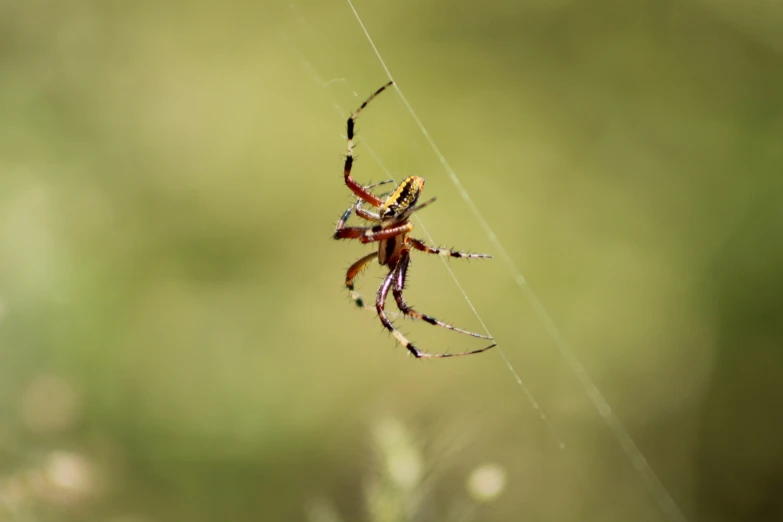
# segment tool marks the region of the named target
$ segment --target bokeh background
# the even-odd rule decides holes
[[[0,520],[145,522],[174,521],[616,521],[667,520],[645,480],[608,428],[537,313],[501,259],[449,263],[476,309],[548,418],[543,422],[497,350],[461,359],[416,362],[384,332],[374,314],[354,309],[342,284],[345,268],[369,249],[354,242],[331,241],[332,226],[351,199],[341,179],[345,116],[387,79],[346,2],[72,2],[0,2]],[[698,521],[783,520],[783,395],[779,386],[783,365],[783,4],[758,0],[576,0],[391,2],[355,2],[395,78],[473,199],[685,516]],[[394,90],[375,100],[361,118],[355,178],[366,181],[420,174],[439,201],[419,216],[436,244],[498,254]],[[439,258],[414,257],[407,297],[423,311],[466,328],[483,329]],[[476,340],[400,319],[399,326],[428,351],[477,349]],[[376,265],[361,278],[360,291],[371,297],[384,273]]]

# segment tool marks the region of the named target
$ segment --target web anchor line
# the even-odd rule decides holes
[[[620,420],[612,410],[570,345],[565,339],[540,300],[522,274],[483,215],[473,201],[469,194],[421,121],[392,75],[351,0],[346,0],[388,78],[394,85],[402,101],[460,194],[496,248],[520,290],[531,304],[569,366],[585,388],[590,399],[635,469],[640,473],[662,512],[672,521],[688,522],[666,488],[654,472],[629,433]],[[538,405],[498,345],[496,348],[511,372],[528,396],[535,409],[539,410]],[[448,265],[446,265],[482,326],[490,334],[485,324],[473,306]],[[542,412],[542,419],[549,423],[545,416]]]

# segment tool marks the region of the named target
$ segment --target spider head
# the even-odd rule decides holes
[[[424,182],[424,178],[417,176],[411,176],[404,179],[391,195],[390,194],[379,210],[382,221],[401,222],[408,219],[419,198],[423,190]]]

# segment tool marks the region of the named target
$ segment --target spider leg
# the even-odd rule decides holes
[[[359,308],[366,308],[363,300],[359,294],[355,289],[354,284],[354,280],[378,255],[377,251],[363,257],[351,265],[347,271],[346,276],[345,284],[350,292],[352,299]]]
[[[362,200],[358,199],[352,206],[348,207],[336,224],[335,233],[335,239],[338,231],[345,228],[345,224],[354,211],[360,217],[366,220],[376,222],[380,222],[381,219],[379,215],[365,210],[361,208]]]
[[[361,206],[364,202],[361,198],[357,198],[356,204],[352,207],[358,216],[368,221],[379,222],[382,220],[381,216],[377,213],[371,212],[363,209]],[[366,186],[365,189],[369,189],[388,183],[393,183],[395,180],[387,180],[380,182]],[[388,195],[388,192],[377,195],[382,198]],[[349,217],[350,213],[347,214]]]
[[[411,213],[418,211],[427,206],[435,202],[437,198],[434,197],[429,200],[419,205],[417,205],[409,210],[410,214]]]
[[[353,160],[353,152],[354,144],[353,140],[355,133],[354,129],[355,125],[355,121],[361,111],[377,96],[394,82],[390,81],[367,98],[362,104],[347,120],[347,152],[344,167],[344,180],[349,189],[359,198],[375,207],[379,207],[383,204],[382,200],[370,192],[350,176]]]
[[[388,179],[390,180],[386,180],[374,183],[363,187],[364,189],[369,191],[370,189],[386,184],[396,182],[392,179]]]
[[[379,214],[368,211],[361,208],[363,201],[358,199],[355,208],[356,214],[360,217],[366,220],[376,222],[380,222],[381,218]]]
[[[460,333],[479,338],[492,340],[492,337],[475,333],[455,327],[447,323],[441,321],[431,316],[420,313],[409,306],[405,301],[403,297],[403,293],[407,271],[409,267],[410,257],[410,252],[404,249],[398,262],[397,273],[392,290],[394,296],[398,307],[403,314],[414,318],[422,320],[432,325],[438,326]]]
[[[343,223],[350,215],[350,211],[353,209],[359,217],[369,221],[380,222],[381,218],[379,214],[362,209],[361,206],[364,202],[361,198],[357,198],[356,203],[345,212]],[[370,184],[362,188],[368,191],[373,188],[390,183],[394,183],[394,180],[390,179]],[[379,198],[384,196],[384,194],[379,194]]]
[[[487,347],[477,350],[468,352],[456,353],[433,354],[421,351],[414,346],[402,333],[397,330],[387,317],[385,313],[385,305],[388,294],[394,282],[400,278],[398,264],[384,279],[378,291],[376,299],[376,309],[379,317],[385,328],[391,332],[397,342],[401,343],[415,358],[442,358],[468,355],[483,352],[495,346],[494,343]]]
[[[446,257],[465,258],[492,258],[492,256],[488,254],[477,254],[458,251],[447,249],[432,247],[428,246],[421,240],[412,238],[408,238],[408,241],[413,248],[431,254],[441,255]]]
[[[385,328],[394,336],[395,340],[404,346],[413,356],[417,358],[421,357],[421,353],[413,345],[402,333],[398,331],[387,317],[385,311],[385,307],[386,299],[396,275],[396,269],[392,269],[384,279],[378,291],[376,298],[376,310],[380,320]]]
[[[372,227],[348,227],[338,228],[335,232],[334,239],[358,239],[363,243],[369,243],[389,239],[396,236],[406,234],[413,229],[413,225],[409,222],[403,222],[405,223],[381,229],[379,225]]]

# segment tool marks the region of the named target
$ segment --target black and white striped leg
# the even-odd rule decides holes
[[[392,183],[396,182],[392,179],[388,179],[390,180],[386,180],[374,183],[364,187],[364,189],[369,191],[370,189],[386,184]]]
[[[478,350],[458,353],[449,353],[435,354],[421,351],[414,346],[403,334],[396,329],[386,315],[385,310],[385,305],[388,294],[395,282],[400,279],[399,263],[384,279],[378,291],[376,302],[376,310],[381,321],[385,328],[389,330],[397,342],[401,343],[415,358],[428,358],[426,359],[452,357],[468,355],[483,352],[495,346],[494,344]]]
[[[461,329],[430,316],[419,312],[410,307],[404,300],[403,295],[405,280],[410,261],[410,251],[404,250],[401,254],[397,269],[397,273],[393,283],[392,291],[398,307],[403,314],[412,318],[422,320],[429,324],[442,327],[449,330],[479,338],[492,340],[492,337]]]
[[[361,105],[347,120],[347,153],[345,158],[344,171],[344,180],[346,184],[356,196],[376,207],[380,207],[383,201],[368,190],[351,177],[352,166],[354,159],[353,152],[354,146],[355,124],[356,119],[360,113],[371,101],[393,83],[389,81],[366,99]]]
[[[421,240],[412,238],[408,238],[408,241],[413,248],[431,254],[440,255],[445,257],[464,258],[492,258],[492,256],[488,254],[472,253],[451,250],[443,248],[431,247],[427,245]]]
[[[401,344],[416,358],[426,357],[428,355],[421,352],[400,332],[393,325],[386,315],[385,310],[385,305],[387,297],[396,276],[396,270],[392,270],[384,279],[378,291],[376,299],[376,308],[379,318],[383,325],[393,336],[397,342]]]
[[[411,213],[416,212],[433,203],[438,199],[434,197],[429,200],[428,200],[421,204],[414,206],[409,212]]]

